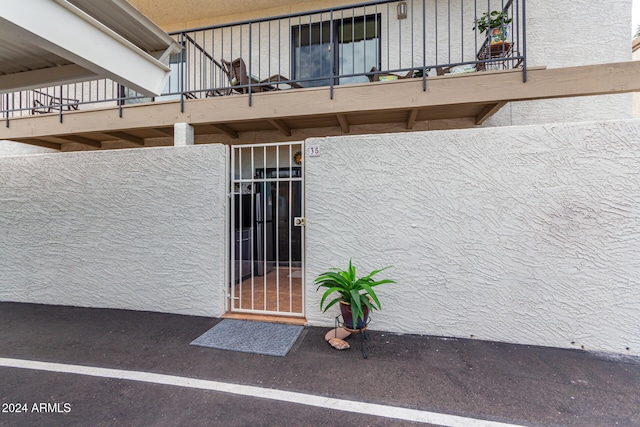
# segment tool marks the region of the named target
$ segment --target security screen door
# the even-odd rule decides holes
[[[304,180],[303,143],[275,143],[271,144],[237,145],[232,147],[231,162],[231,256],[230,311],[273,315],[304,316]]]

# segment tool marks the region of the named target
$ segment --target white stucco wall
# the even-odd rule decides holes
[[[228,147],[220,145],[195,146],[51,154],[0,158],[0,301],[11,301],[157,311],[187,314],[220,316],[224,311],[226,240],[227,169]]]
[[[306,157],[306,204],[307,318],[311,324],[332,326],[334,313],[321,314],[312,278],[329,267],[346,267],[350,256],[363,272],[387,265],[395,266],[384,275],[396,279],[399,284],[378,288],[384,311],[373,313],[372,329],[461,337],[622,353],[640,354],[637,326],[640,322],[640,135],[640,120],[620,121],[309,139],[306,147],[319,146],[320,157]],[[214,316],[224,313],[228,147],[219,145],[193,146],[0,157],[0,300],[131,309]]]
[[[632,101],[633,107],[633,118],[640,118],[640,93],[636,92],[632,94],[633,103]],[[632,60],[636,61],[640,60],[640,37],[636,37],[633,41],[632,46]]]
[[[346,267],[351,256],[362,273],[388,265],[395,266],[383,275],[397,280],[398,284],[377,288],[384,310],[373,313],[373,329],[492,340],[622,353],[640,354],[640,157],[640,120],[621,121],[344,137],[307,140],[307,147],[319,146],[320,157],[306,157],[306,197],[307,317],[312,324],[331,326],[336,313],[322,314],[318,307],[319,297],[310,281],[329,267]]]

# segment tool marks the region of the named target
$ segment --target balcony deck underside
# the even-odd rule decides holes
[[[266,140],[288,140],[323,135],[370,133],[376,132],[431,129],[424,124],[436,121],[458,120],[452,127],[472,127],[483,122],[508,102],[539,99],[623,93],[640,91],[640,61],[553,69],[537,68],[527,70],[527,82],[523,82],[523,70],[513,70],[428,77],[424,91],[422,78],[334,87],[331,100],[329,87],[298,89],[252,94],[250,107],[248,95],[222,96],[184,101],[184,112],[180,111],[180,101],[123,106],[121,118],[117,108],[64,112],[62,124],[57,113],[12,119],[0,132],[0,139],[7,139],[60,149],[65,144],[90,148],[111,148],[172,145],[173,123],[185,122],[194,126],[197,143],[217,142],[234,143],[259,140],[261,135]]]

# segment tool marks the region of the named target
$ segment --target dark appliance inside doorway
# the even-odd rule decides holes
[[[301,227],[294,226],[294,218],[302,216],[302,181],[290,178],[301,178],[301,167],[256,169],[256,180],[266,179],[266,182],[256,182],[256,192],[266,204],[265,214],[266,228],[266,254],[269,264],[281,266],[300,266],[302,249],[301,244]]]
[[[258,194],[234,194],[235,228],[235,242],[234,246],[235,256],[235,280],[243,280],[252,275],[260,276],[265,273],[264,244],[265,233],[263,229],[266,225],[269,233],[270,222],[263,221],[263,213],[261,200]],[[266,265],[267,273],[271,270],[272,266]]]

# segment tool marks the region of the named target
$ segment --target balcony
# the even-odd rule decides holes
[[[226,142],[249,139],[295,139],[297,130],[306,136],[475,126],[481,124],[513,97],[504,87],[523,84],[527,77],[526,58],[525,0],[491,1],[486,0],[441,2],[432,0],[399,1],[379,1],[184,31],[171,34],[185,49],[170,59],[171,76],[162,95],[154,98],[144,97],[111,80],[92,81],[0,95],[0,114],[5,124],[0,139],[11,139],[39,145],[70,149],[165,145],[171,144],[173,123],[186,122],[195,126],[196,142]],[[504,12],[502,37],[489,37],[475,25],[477,19],[491,11]]]

